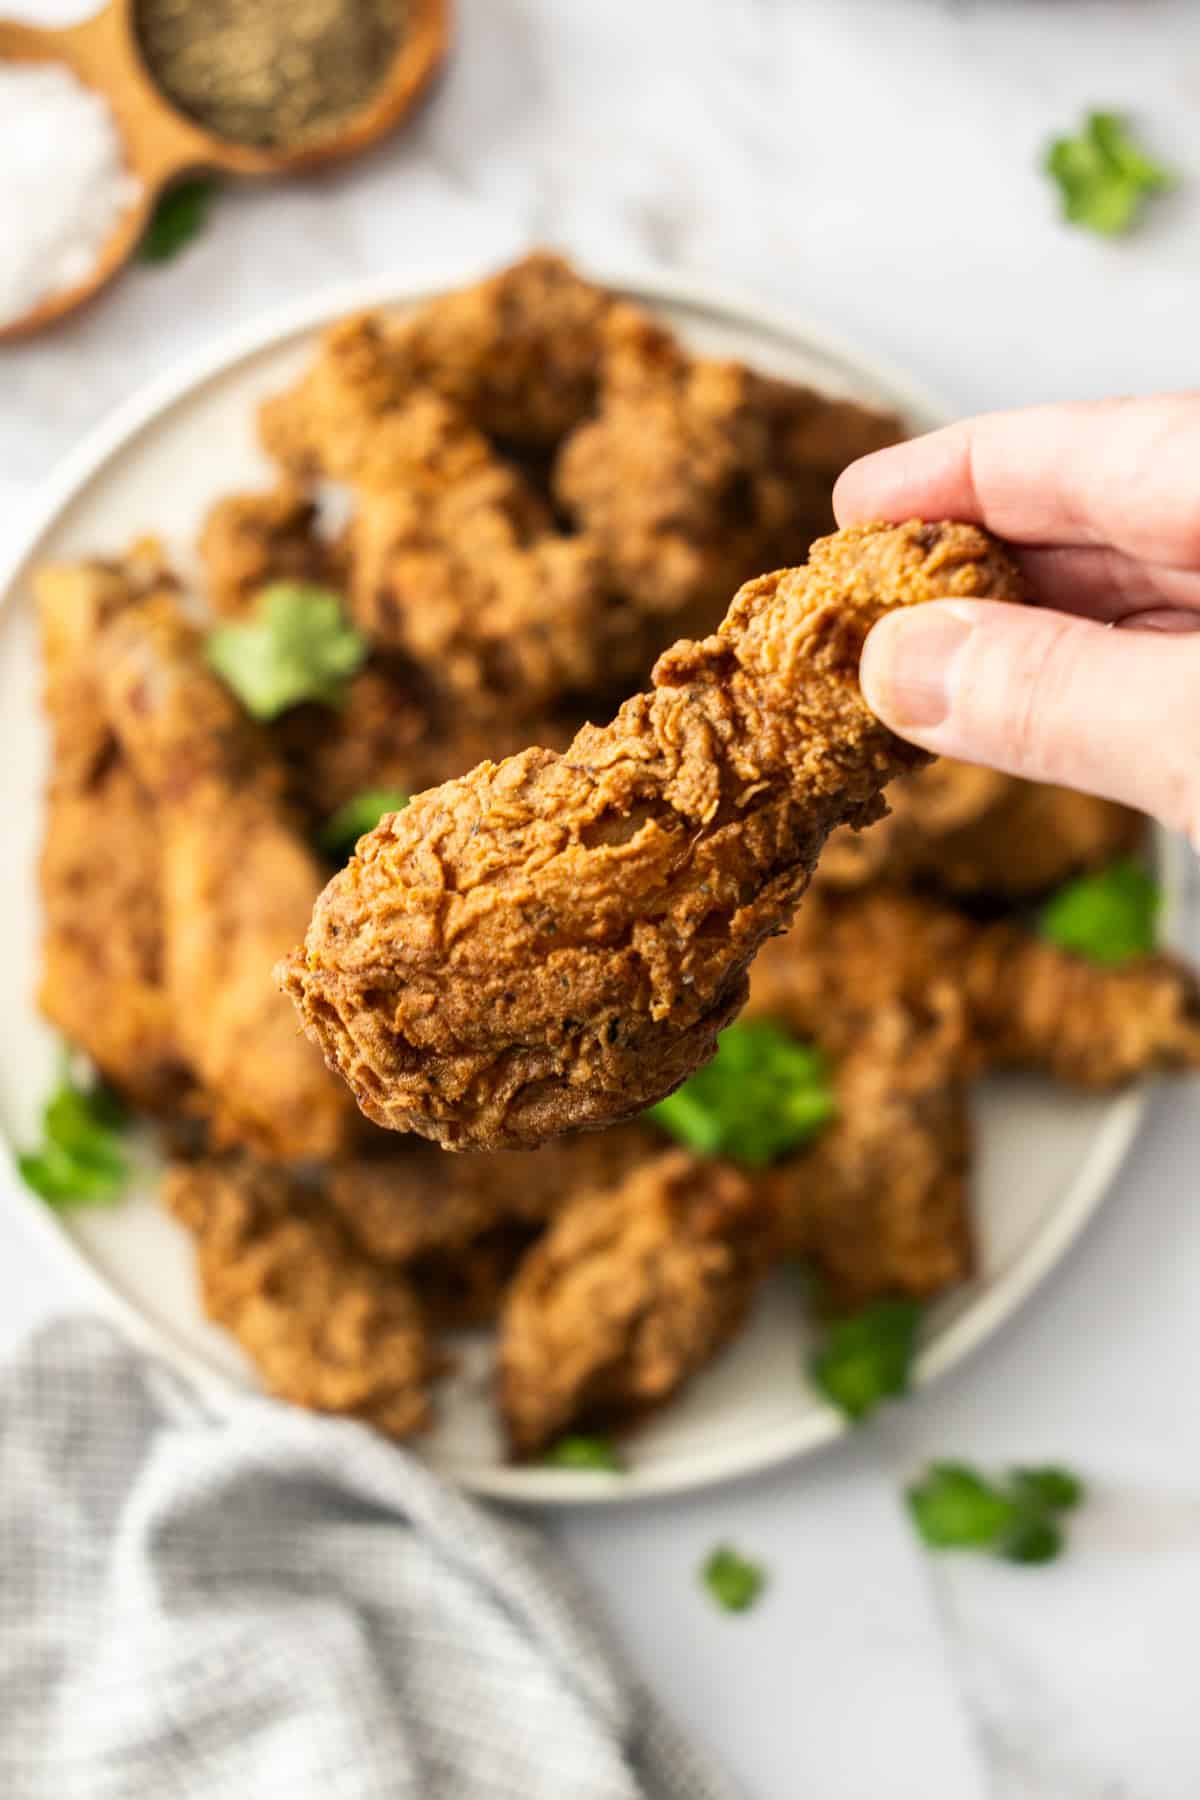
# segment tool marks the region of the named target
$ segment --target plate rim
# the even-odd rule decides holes
[[[81,492],[154,421],[245,361],[344,314],[369,307],[412,304],[481,277],[497,264],[464,261],[339,282],[251,318],[194,350],[148,382],[99,421],[39,485],[29,519],[0,563],[0,609],[12,606],[14,590],[51,530]],[[521,1504],[568,1506],[626,1503],[694,1491],[753,1476],[847,1437],[853,1428],[828,1406],[760,1429],[748,1443],[732,1446],[720,1442],[673,1456],[667,1465],[612,1475],[523,1467],[483,1467],[441,1459],[438,1471],[475,1494]],[[1145,1082],[1112,1099],[1087,1155],[1057,1206],[1011,1264],[947,1323],[916,1360],[913,1387],[923,1389],[968,1359],[1012,1317],[1067,1255],[1107,1196],[1145,1115],[1150,1084]],[[820,323],[722,284],[641,265],[599,266],[586,258],[571,259],[587,276],[634,298],[685,308],[788,342],[846,371],[927,429],[946,422],[954,413],[919,381]],[[105,1276],[65,1224],[19,1180],[14,1146],[0,1133],[0,1195],[61,1264],[84,1282],[97,1306],[139,1344],[186,1378],[217,1414],[232,1411],[245,1395],[239,1385],[147,1315]],[[1167,934],[1172,928],[1186,877],[1181,844],[1156,827],[1156,850],[1168,899]]]

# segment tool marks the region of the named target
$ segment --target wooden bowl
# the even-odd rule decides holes
[[[66,65],[82,83],[102,95],[112,108],[128,171],[140,181],[140,196],[122,217],[85,280],[44,298],[27,315],[0,327],[0,342],[30,335],[85,303],[109,281],[136,249],[159,197],[171,183],[188,174],[215,172],[244,176],[278,176],[341,160],[364,150],[398,125],[439,70],[450,40],[451,0],[409,0],[406,30],[391,67],[381,84],[349,122],[334,133],[295,149],[268,149],[238,144],[207,131],[173,106],[150,76],[137,41],[133,0],[110,0],[98,14],[62,30],[44,30],[0,18],[0,61],[54,61]]]

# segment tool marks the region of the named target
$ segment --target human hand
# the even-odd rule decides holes
[[[901,735],[933,751],[1122,800],[1187,833],[1200,849],[1200,394],[1033,408],[981,416],[865,457],[844,472],[833,495],[838,523],[950,518],[982,523],[1011,545],[1040,603],[1033,608],[949,599],[891,614],[873,627],[864,652],[860,679],[870,706]]]

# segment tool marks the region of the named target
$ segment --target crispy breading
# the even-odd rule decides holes
[[[432,1254],[457,1252],[496,1228],[510,1225],[541,1227],[577,1192],[618,1181],[658,1148],[656,1135],[644,1127],[633,1125],[561,1139],[534,1152],[478,1152],[451,1158],[420,1140],[406,1141],[372,1156],[353,1157],[330,1170],[329,1197],[357,1241],[374,1260],[404,1263]]]
[[[560,504],[596,540],[611,564],[616,585],[650,618],[667,616],[677,628],[698,634],[713,628],[729,592],[758,572],[801,560],[811,540],[833,528],[831,493],[836,476],[847,463],[904,435],[899,421],[754,372],[741,364],[693,358],[663,327],[625,306],[610,314],[600,416],[572,433],[559,458],[554,482]]]
[[[114,619],[97,646],[97,666],[105,703],[119,742],[144,787],[159,804],[156,816],[162,871],[166,981],[178,1043],[206,1089],[216,1141],[243,1144],[284,1159],[330,1155],[345,1141],[354,1123],[343,1092],[295,1030],[293,1017],[272,986],[270,967],[301,927],[322,882],[322,867],[300,834],[283,801],[284,774],[257,728],[204,662],[201,641],[169,595],[154,597]]]
[[[816,1269],[824,1298],[839,1308],[857,1308],[887,1295],[904,1294],[926,1299],[971,1273],[972,1240],[967,1195],[969,1152],[967,1025],[961,994],[942,983],[926,1008],[897,1002],[870,1013],[836,1062],[837,1116],[811,1148],[771,1170],[765,1179],[778,1209],[784,1246]]]
[[[637,1169],[623,1183],[577,1195],[523,1261],[503,1308],[499,1349],[499,1403],[515,1453],[530,1456],[570,1427],[625,1421],[663,1402],[716,1353],[738,1329],[775,1250],[774,1208],[762,1191],[729,1165],[700,1161],[681,1151],[670,1151]]]
[[[306,942],[281,971],[307,1030],[346,1079],[367,1116],[392,1129],[417,1130],[451,1148],[530,1146],[570,1129],[626,1119],[666,1094],[713,1053],[717,1034],[745,1002],[749,959],[792,915],[830,829],[879,816],[885,782],[926,759],[872,718],[856,684],[865,632],[887,608],[953,593],[1018,598],[1021,582],[996,544],[971,526],[860,527],[815,544],[809,565],[746,584],[717,637],[678,645],[657,663],[654,690],[626,702],[613,725],[582,729],[564,756],[534,750],[425,794],[370,835],[319,900]]]
[[[281,1170],[237,1157],[171,1165],[164,1180],[164,1203],[195,1238],[200,1296],[208,1316],[231,1332],[256,1367],[268,1391],[301,1407],[360,1418],[393,1438],[405,1438],[427,1426],[430,1415],[429,1386],[437,1365],[412,1284],[400,1270],[371,1264],[319,1199]]]
[[[832,838],[822,858],[817,878],[826,886],[847,890],[877,880],[917,882],[957,897],[1017,900],[1039,895],[1080,873],[1099,867],[1136,846],[1146,829],[1140,816],[1114,802],[1057,787],[1034,784],[971,765],[944,759],[897,782],[889,793],[889,815],[864,832],[841,831]]]
[[[411,795],[460,776],[486,759],[499,760],[534,741],[547,748],[566,750],[580,724],[580,709],[523,717],[460,718],[443,697],[431,692],[421,673],[401,659],[376,657],[349,682],[344,706],[335,711],[315,703],[293,708],[269,727],[272,744],[287,768],[289,791],[297,808],[318,827],[344,803],[365,790],[395,788]]]
[[[973,1026],[988,1066],[1034,1068],[1072,1086],[1101,1089],[1118,1086],[1149,1070],[1200,1068],[1200,989],[1194,971],[1169,956],[1155,955],[1117,966],[1098,966],[1008,924],[997,924],[974,934],[965,966],[965,989]]]
[[[883,886],[856,895],[812,895],[789,933],[765,946],[754,967],[748,1014],[774,1017],[802,1036],[813,1036],[834,1051],[853,1045],[866,1020],[889,1005],[932,1006],[949,986],[966,1005],[969,1037],[963,1056],[968,1072],[987,1067],[1021,1067],[1042,1072],[1075,1086],[1113,1087],[1149,1070],[1200,1066],[1200,987],[1193,972],[1168,955],[1154,955],[1113,967],[1095,965],[1011,922],[982,926],[943,902]]]
[[[243,617],[252,611],[264,587],[280,581],[340,586],[344,575],[336,547],[321,537],[317,526],[318,506],[302,488],[286,480],[264,492],[235,493],[222,498],[209,511],[197,545],[206,576],[206,596],[215,612],[223,616]]]
[[[83,1048],[106,1077],[137,1103],[156,1113],[180,1105],[191,1083],[176,1036],[164,975],[159,835],[155,809],[116,741],[105,713],[95,668],[96,645],[109,624],[167,576],[149,550],[126,564],[94,562],[43,566],[34,579],[45,670],[44,702],[51,728],[52,754],[39,873],[43,905],[42,970],[38,996],[42,1012],[70,1042]]]
[[[537,253],[475,286],[442,296],[403,318],[368,312],[338,322],[324,334],[313,364],[292,388],[266,402],[258,416],[264,448],[292,474],[358,481],[386,455],[379,438],[396,428],[408,440],[404,455],[411,461],[413,449],[428,462],[438,461],[437,414],[420,400],[421,389],[451,401],[477,429],[514,446],[548,450],[593,409],[604,350],[603,324],[614,303],[610,294],[582,280],[559,258]],[[416,427],[433,424],[436,433],[419,447]],[[418,408],[403,425],[395,421],[416,396]]]

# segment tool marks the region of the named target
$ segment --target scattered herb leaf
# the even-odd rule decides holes
[[[702,1567],[702,1580],[717,1604],[727,1612],[747,1611],[761,1595],[766,1579],[762,1566],[744,1558],[734,1549],[723,1545],[714,1549]]]
[[[281,583],[267,587],[259,598],[253,619],[216,628],[208,636],[206,646],[209,661],[253,716],[267,721],[303,702],[317,702],[335,708],[344,702],[347,682],[366,658],[367,643],[346,619],[339,596],[324,588],[303,584]]]
[[[1151,876],[1134,859],[1122,859],[1093,875],[1082,877],[1061,888],[1042,908],[1039,924],[1042,935],[1059,945],[1098,964],[1112,965],[1151,953],[1155,947],[1157,920],[1161,905],[1161,890]]]
[[[82,1087],[74,1078],[70,1059],[65,1060],[58,1085],[43,1109],[43,1141],[39,1149],[23,1153],[17,1158],[19,1171],[27,1186],[54,1207],[66,1210],[75,1206],[112,1203],[121,1196],[130,1173],[119,1135],[126,1120],[113,1093],[99,1080]]]
[[[552,1445],[546,1454],[545,1461],[552,1466],[569,1469],[599,1471],[617,1473],[624,1471],[625,1465],[615,1445],[607,1438],[597,1435],[572,1434],[562,1438]]]
[[[751,1167],[762,1167],[814,1136],[835,1114],[836,1104],[826,1059],[818,1049],[794,1038],[770,1021],[756,1020],[732,1024],[720,1037],[716,1057],[673,1094],[650,1109],[650,1116],[661,1128],[700,1155],[726,1155]]]
[[[930,1549],[985,1549],[1006,1560],[1031,1565],[1053,1561],[1065,1547],[1060,1515],[1078,1506],[1084,1495],[1083,1483],[1069,1471],[1056,1467],[1013,1470],[1007,1484],[993,1483],[965,1464],[941,1462],[930,1465],[921,1479],[906,1490],[907,1505],[919,1535]]]
[[[331,857],[340,861],[348,859],[360,838],[374,829],[384,815],[402,810],[408,803],[409,795],[396,788],[365,789],[349,799],[332,814],[318,833],[318,846]]]
[[[175,185],[159,199],[142,240],[139,253],[142,261],[152,264],[161,264],[171,260],[205,228],[218,185],[214,178],[197,177]]]
[[[810,1367],[814,1381],[827,1398],[853,1422],[862,1422],[881,1402],[907,1393],[922,1310],[917,1302],[905,1299],[882,1300],[856,1314],[830,1321],[823,1345],[814,1354]]]
[[[1171,188],[1174,179],[1167,170],[1147,157],[1134,141],[1122,119],[1114,113],[1097,111],[1088,114],[1078,135],[1060,137],[1050,145],[1045,158],[1045,170],[1058,185],[1062,215],[1068,221],[1105,236],[1121,236],[1134,225],[1148,196]]]

